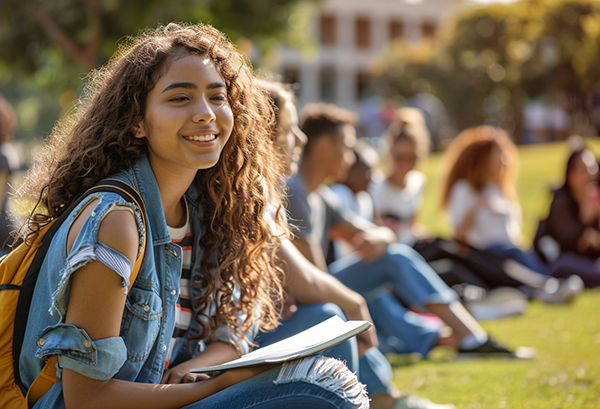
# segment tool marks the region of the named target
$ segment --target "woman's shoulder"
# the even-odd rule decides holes
[[[465,179],[459,179],[453,184],[451,188],[450,193],[451,196],[467,194],[475,194],[475,191],[469,182]]]

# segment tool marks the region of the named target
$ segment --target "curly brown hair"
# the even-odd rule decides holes
[[[248,61],[220,31],[207,25],[186,26],[172,23],[126,39],[109,63],[90,74],[90,80],[75,110],[59,122],[52,132],[42,153],[38,156],[36,166],[28,175],[18,194],[22,197],[38,199],[41,209],[36,209],[19,234],[30,243],[41,227],[60,215],[68,204],[100,180],[128,168],[147,152],[146,138],[135,138],[137,126],[144,117],[148,93],[168,68],[169,62],[184,52],[211,58],[227,87],[227,95],[234,117],[233,132],[217,164],[211,168],[198,171],[193,184],[199,192],[202,219],[206,230],[198,241],[202,249],[203,295],[193,301],[199,312],[204,311],[213,296],[218,306],[217,312],[205,322],[201,318],[203,312],[194,316],[204,329],[197,339],[208,339],[212,330],[224,324],[228,325],[232,339],[242,340],[245,332],[253,326],[260,314],[260,329],[273,329],[277,325],[281,297],[282,273],[274,261],[279,242],[264,215],[268,205],[275,205],[277,231],[287,233],[287,226],[281,210],[283,175],[271,139],[272,111],[265,93],[255,86],[255,78]],[[233,303],[234,284],[241,292],[240,303]],[[246,315],[243,323],[238,322],[237,316],[240,312]]]
[[[517,170],[517,152],[516,147],[507,132],[499,128],[485,125],[467,129],[461,132],[450,145],[445,155],[446,179],[443,185],[442,196],[442,208],[447,208],[450,198],[452,188],[457,181],[462,179],[466,180],[476,192],[481,192],[487,183],[497,183],[506,197],[510,200],[516,200],[515,181]],[[490,157],[496,150],[502,153],[502,167],[496,180],[490,180]]]

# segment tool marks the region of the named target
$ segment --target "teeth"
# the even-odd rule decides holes
[[[186,139],[196,141],[204,141],[202,142],[210,141],[216,138],[216,135],[214,134],[208,134],[206,135],[201,135],[185,136]]]

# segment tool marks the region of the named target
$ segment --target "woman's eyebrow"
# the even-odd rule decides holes
[[[164,93],[170,90],[178,88],[193,89],[198,89],[198,87],[195,83],[187,82],[177,82],[169,85],[161,92]],[[222,82],[214,82],[209,84],[206,88],[206,89],[211,90],[213,89],[224,88],[226,87],[224,83]]]
[[[198,88],[196,84],[189,82],[177,82],[169,85],[162,91],[162,93],[166,92],[172,89],[179,88],[193,89],[197,89]]]
[[[213,82],[207,86],[207,89],[212,90],[210,89],[224,88],[226,87],[224,83],[220,82]]]

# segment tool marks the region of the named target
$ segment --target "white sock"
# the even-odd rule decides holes
[[[484,344],[489,340],[488,335],[484,332],[479,333],[472,333],[468,335],[461,340],[460,348],[464,350],[471,350],[476,348]]]

